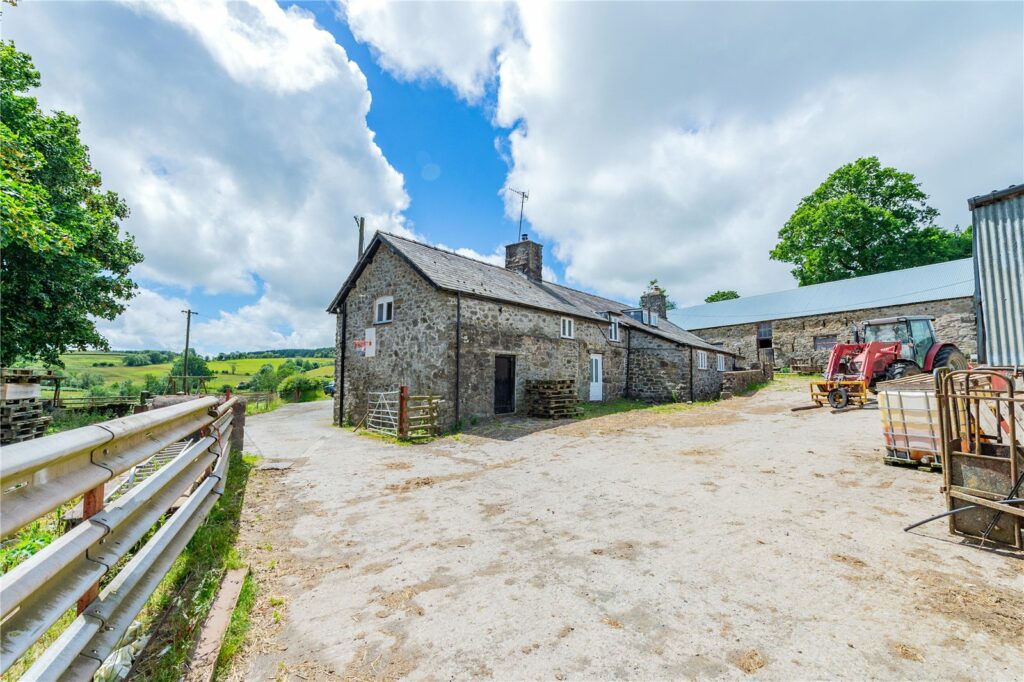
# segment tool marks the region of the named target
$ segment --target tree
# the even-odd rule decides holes
[[[779,232],[779,242],[770,254],[771,258],[796,265],[792,272],[801,286],[935,263],[970,256],[970,231],[948,231],[933,225],[939,213],[926,203],[928,197],[921,189],[913,174],[882,166],[877,157],[867,157],[845,165],[835,171],[811,194],[802,199],[796,210]]]
[[[101,175],[91,165],[87,147],[79,139],[79,119],[64,112],[42,113],[35,98],[22,94],[40,85],[40,76],[29,55],[18,51],[11,41],[0,41],[0,168],[0,247],[2,263],[0,322],[3,335],[0,363],[10,365],[18,358],[38,358],[49,364],[63,366],[58,356],[70,348],[110,348],[96,328],[95,319],[115,319],[137,288],[128,275],[131,267],[143,260],[130,235],[120,235],[119,225],[128,215],[128,208],[115,192],[101,190]]]
[[[206,361],[202,356],[196,354],[194,350],[189,349],[188,372],[188,377],[205,377],[212,376],[213,372],[208,367]],[[184,359],[184,355],[177,357],[172,366],[171,376],[183,376],[185,366]]]
[[[663,294],[666,298],[666,312],[678,308],[675,302],[668,298],[667,290],[660,286],[657,279],[653,279],[649,281],[647,292],[657,292]]]
[[[740,298],[740,296],[735,290],[719,290],[705,298],[705,303],[710,303]]]

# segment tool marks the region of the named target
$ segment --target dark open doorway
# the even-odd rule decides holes
[[[515,411],[515,356],[495,356],[494,408],[495,414],[507,414]]]

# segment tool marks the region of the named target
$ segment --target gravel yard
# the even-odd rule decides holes
[[[1024,561],[1018,556],[966,546],[941,521],[904,534],[901,526],[942,510],[941,474],[883,466],[877,410],[831,415],[826,409],[792,413],[789,408],[807,401],[803,382],[780,381],[753,396],[678,410],[641,410],[582,421],[547,423],[513,421],[425,445],[397,446],[330,426],[330,402],[295,405],[247,420],[247,448],[271,463],[291,460],[291,468],[253,472],[243,514],[242,543],[261,589],[249,643],[231,673],[236,679],[516,679],[705,678],[798,679],[821,678],[963,678],[1005,680],[1024,678]]]

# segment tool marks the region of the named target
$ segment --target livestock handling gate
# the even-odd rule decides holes
[[[981,368],[972,370],[939,371],[939,410],[947,507],[949,511],[965,509],[949,516],[949,532],[987,541],[992,540],[1023,550],[1022,525],[1024,510],[1018,502],[1024,495],[1024,373],[1020,369]]]
[[[365,428],[369,431],[402,439],[427,438],[438,435],[438,413],[441,400],[438,396],[428,395],[410,395],[409,386],[401,386],[398,391],[368,392],[367,414],[364,420]]]
[[[222,402],[212,395],[4,447],[0,470],[2,482],[0,533],[5,538],[35,520],[82,496],[82,522],[0,578],[0,617],[4,621],[0,637],[0,670],[7,671],[68,609],[78,605],[78,616],[46,649],[21,678],[27,680],[89,680],[109,656],[224,490],[232,435],[241,436],[245,405],[235,397]],[[171,454],[139,484],[110,502],[103,493],[106,486],[116,487],[137,468],[163,452]],[[172,507],[178,507],[126,563],[118,564]],[[116,574],[100,593],[99,580],[115,570]],[[181,440],[195,438],[181,447]]]

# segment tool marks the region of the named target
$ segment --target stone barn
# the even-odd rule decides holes
[[[770,361],[778,368],[797,361],[823,365],[836,342],[853,341],[853,327],[868,319],[918,315],[932,316],[939,340],[953,342],[968,356],[977,352],[976,329],[973,299],[975,287],[972,258],[808,286],[774,293],[746,297],[674,310],[671,315],[673,322],[707,340],[737,354],[741,362]]]
[[[628,305],[542,280],[542,245],[525,238],[506,247],[506,267],[495,266],[391,234],[377,232],[327,310],[337,316],[335,420],[339,423],[357,422],[366,412],[369,392],[392,390],[407,384],[413,394],[433,394],[442,397],[440,423],[444,428],[471,418],[523,412],[526,381],[533,379],[574,379],[582,401],[602,401],[623,397],[654,401],[713,399],[721,394],[724,372],[734,369],[734,354],[708,343],[667,320],[665,294],[657,289],[643,294],[640,307]]]

